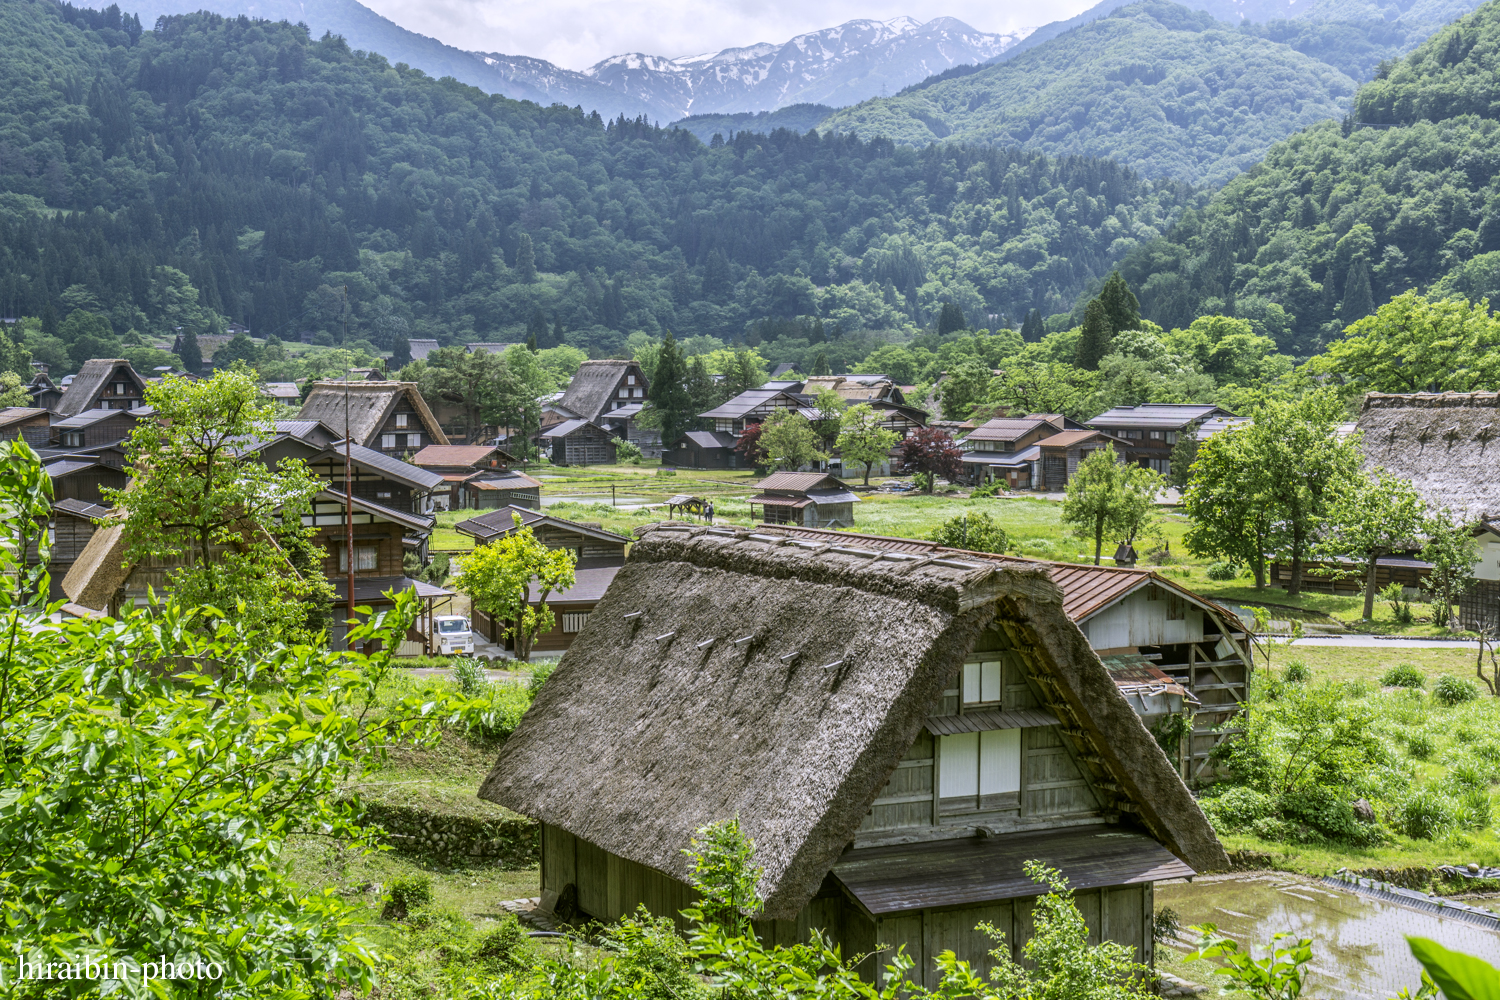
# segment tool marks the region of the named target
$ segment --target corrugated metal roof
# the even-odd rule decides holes
[[[1101,428],[1149,427],[1167,429],[1181,429],[1189,424],[1215,415],[1234,416],[1228,412],[1213,404],[1145,404],[1137,406],[1117,406],[1086,422],[1091,426]]]
[[[690,431],[685,433],[685,437],[701,448],[724,448],[733,449],[737,443],[737,439],[731,435],[712,431]]]
[[[965,733],[1059,725],[1060,721],[1050,713],[1037,710],[1021,710],[1003,711],[987,711],[967,712],[961,715],[933,716],[928,718],[925,727],[934,735],[955,735]]]
[[[109,508],[93,503],[76,499],[69,498],[53,503],[53,511],[61,511],[71,515],[93,519],[102,518],[109,514]]]
[[[767,494],[758,494],[748,499],[747,503],[753,505],[772,506],[799,509],[814,504],[813,500],[806,498],[799,498]]]
[[[1039,418],[997,418],[989,421],[972,431],[967,438],[971,440],[1015,440],[1044,425],[1050,426],[1047,421]]]
[[[137,417],[155,411],[142,407],[130,410],[97,408],[83,411],[73,416],[60,420],[53,421],[52,428],[73,429],[85,428],[108,418],[125,414]]]
[[[777,396],[784,396],[793,407],[805,406],[812,401],[796,393],[778,388],[759,388],[744,391],[715,408],[697,415],[704,418],[732,419],[741,417],[766,404]]]
[[[611,566],[575,570],[575,583],[573,587],[563,592],[552,592],[547,599],[549,604],[560,604],[594,602],[601,600],[621,566]],[[528,585],[528,602],[536,602],[539,598],[539,588],[534,581]]]
[[[0,425],[5,425],[47,414],[48,409],[37,407],[7,407],[0,410]]]
[[[935,907],[964,905],[1041,895],[1047,890],[1026,876],[1022,864],[1034,859],[1060,871],[1074,890],[1145,883],[1191,876],[1196,872],[1151,838],[1115,827],[1086,827],[852,850],[843,855],[831,871],[869,913],[877,915]]]
[[[62,460],[53,462],[44,466],[44,471],[53,479],[59,478],[97,466],[102,466],[103,463],[91,460]]]
[[[848,490],[848,486],[829,474],[816,472],[776,472],[755,485],[756,489],[804,492],[822,488],[828,489],[833,488]]]
[[[413,456],[411,464],[418,466],[470,466],[483,461],[497,450],[494,446],[484,445],[429,445],[424,447]]]
[[[349,448],[349,456],[352,461],[376,470],[398,482],[420,489],[433,490],[444,483],[442,476],[373,449],[352,443]],[[334,443],[314,461],[330,456],[340,460],[344,454],[344,443],[340,441]]]
[[[564,437],[589,424],[589,421],[581,419],[563,421],[544,432],[539,436],[546,438]]]
[[[1040,449],[1068,448],[1094,438],[1103,438],[1107,437],[1102,432],[1094,430],[1067,430],[1045,438],[1036,444]]]
[[[608,531],[515,505],[507,505],[482,515],[455,524],[455,530],[473,537],[482,543],[515,530],[514,515],[520,515],[523,527],[534,527],[548,525],[597,539],[608,541],[624,546],[632,540]]]
[[[367,604],[392,603],[385,595],[386,591],[393,590],[399,593],[413,589],[419,598],[453,596],[456,592],[403,576],[390,577],[355,578],[354,597],[356,603]],[[347,576],[342,574],[333,580],[336,598],[334,604],[347,601]]]
[[[418,515],[388,507],[355,495],[352,499],[352,508],[382,518],[415,530],[431,531],[435,523],[435,517]],[[326,486],[314,499],[342,504],[346,503],[346,496],[342,491]]]

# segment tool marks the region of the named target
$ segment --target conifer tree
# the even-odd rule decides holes
[[[1039,309],[1031,309],[1023,322],[1020,333],[1023,341],[1029,343],[1038,342],[1045,334],[1045,329]]]
[[[392,346],[392,355],[389,366],[390,370],[394,371],[404,367],[412,362],[409,339],[405,336],[398,334],[394,339]],[[265,346],[269,347],[269,337]]]
[[[203,361],[200,347],[195,332],[189,329],[182,332],[180,349],[178,355],[182,362],[185,371],[196,375],[202,367]]]
[[[1076,364],[1078,368],[1089,371],[1097,371],[1100,360],[1108,354],[1113,336],[1106,309],[1098,297],[1088,302],[1076,350]]]
[[[1140,309],[1138,300],[1118,271],[1112,271],[1096,299],[1103,305],[1111,336],[1126,330],[1133,330],[1139,328],[1140,318]]]
[[[554,313],[554,322],[551,337],[547,345],[549,347],[557,347],[562,346],[565,342],[565,333],[560,316]]]
[[[1349,325],[1375,311],[1368,266],[1363,256],[1359,256],[1349,268],[1345,284],[1345,294],[1340,310],[1340,318],[1345,325]]]
[[[961,309],[956,305],[950,302],[945,302],[938,317],[937,330],[939,336],[968,328],[967,322]]]
[[[692,409],[692,401],[687,388],[687,364],[669,329],[661,345],[654,376],[648,389],[648,400],[660,425],[663,445],[671,447],[685,431],[691,428],[696,415]]]
[[[537,275],[534,250],[531,238],[528,233],[523,233],[519,236],[515,258],[515,266],[519,279],[525,283],[531,283],[535,281]]]
[[[831,368],[827,356],[826,351],[820,349],[814,357],[811,363],[811,370],[809,374],[813,376],[825,376],[831,374]]]

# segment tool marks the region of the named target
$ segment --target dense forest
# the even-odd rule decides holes
[[[706,145],[688,132],[516,102],[416,72],[291,25],[203,14],[164,18],[150,32],[110,11],[76,10],[49,0],[7,0],[0,11],[0,315],[41,317],[46,337],[62,335],[75,311],[103,316],[125,342],[169,342],[176,326],[205,333],[237,320],[259,337],[365,340],[386,349],[403,334],[454,343],[525,340],[530,329],[600,355],[619,351],[628,334],[813,339],[816,331],[913,331],[932,322],[945,301],[957,305],[976,326],[1018,325],[1028,311],[1063,312],[1132,248],[1157,237],[1204,195],[1180,183],[1147,181],[1109,161],[997,149],[903,149],[884,139],[745,132]]]
[[[1123,8],[1002,63],[889,98],[872,100],[831,114],[821,126],[867,137],[881,135],[918,146],[941,140],[1033,148],[1053,154],[1107,155],[1150,176],[1170,176],[1197,183],[1221,183],[1258,161],[1271,144],[1316,121],[1343,115],[1356,84],[1346,73],[1281,43],[1215,20],[1212,15],[1163,0],[1146,0]]]
[[[1399,63],[1386,65],[1356,96],[1354,114],[1348,121],[1323,123],[1271,148],[1263,163],[1226,185],[1206,210],[1186,213],[1166,239],[1133,250],[1122,271],[1139,294],[1143,314],[1167,327],[1183,325],[1197,315],[1220,312],[1247,317],[1291,354],[1310,354],[1378,304],[1411,288],[1500,300],[1500,114],[1494,81],[1500,65],[1500,7],[1490,3],[1433,36]]]

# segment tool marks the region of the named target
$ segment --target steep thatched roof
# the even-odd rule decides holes
[[[341,436],[345,433],[346,389],[348,394],[348,426],[353,429],[352,438],[358,443],[368,446],[403,397],[408,401],[432,443],[446,446],[449,442],[418,390],[416,383],[386,381],[317,382],[313,385],[298,415],[299,419],[320,421]]]
[[[1421,495],[1435,508],[1447,507],[1457,516],[1473,522],[1500,514],[1500,411],[1500,393],[1447,393],[1387,394],[1367,393],[1356,428],[1361,432],[1366,468],[1383,467],[1391,474],[1411,481]]]
[[[134,371],[127,359],[91,359],[86,361],[63,392],[56,405],[56,411],[60,416],[69,417],[90,408],[105,384],[111,380],[120,367],[126,369],[129,377],[139,389],[144,390],[144,382]]]
[[[640,387],[644,388],[646,384],[636,361],[605,359],[585,361],[573,377],[559,402],[561,406],[579,415],[586,421],[595,421],[606,408],[612,397],[613,391],[627,373],[638,374]]]
[[[113,594],[126,582],[133,564],[126,561],[122,522],[96,529],[62,580],[62,590],[72,604],[101,613],[107,611]]]
[[[757,843],[767,917],[790,918],[812,897],[922,727],[940,693],[953,682],[977,636],[992,623],[1036,651],[1051,712],[1087,736],[1119,810],[1134,813],[1150,833],[1198,871],[1226,867],[1227,858],[1191,795],[1061,605],[1061,595],[1042,565],[901,554],[859,545],[858,537],[830,545],[760,533],[674,524],[647,526],[608,592],[504,748],[480,795],[571,832],[609,851],[684,880],[690,872],[681,852],[698,826],[736,815]]]

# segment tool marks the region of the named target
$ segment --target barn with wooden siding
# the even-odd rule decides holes
[[[590,421],[580,419],[565,421],[543,432],[540,436],[541,446],[554,466],[608,464],[615,462],[615,435]]]
[[[1062,594],[1039,563],[899,553],[863,544],[857,535],[826,544],[770,533],[669,523],[647,526],[590,620],[502,751],[480,795],[542,822],[542,888],[589,917],[612,920],[641,906],[672,918],[693,898],[683,849],[701,826],[734,816],[757,845],[764,939],[799,944],[816,927],[847,955],[901,946],[918,962],[915,979],[933,985],[937,953],[948,948],[986,972],[993,942],[974,929],[984,919],[1002,928],[1016,953],[1029,940],[1033,902],[1044,890],[1021,872],[1027,859],[1052,864],[1071,880],[1092,934],[1124,943],[1150,964],[1154,881],[1227,867],[1228,859],[1190,793],[1062,607]],[[871,956],[860,968],[870,978],[886,960]]]

